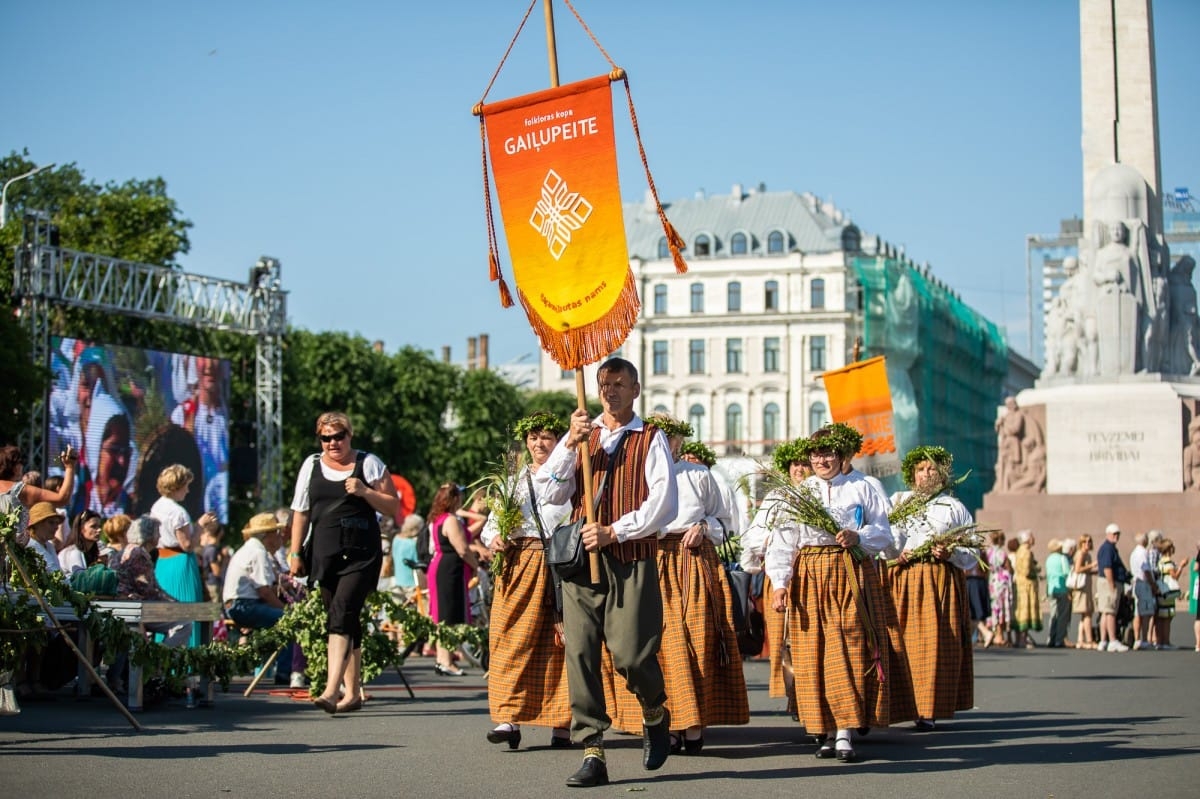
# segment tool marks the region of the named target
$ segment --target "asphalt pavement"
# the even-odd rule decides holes
[[[641,769],[640,737],[609,734],[607,746],[611,786],[587,789],[566,789],[563,780],[579,766],[581,751],[549,749],[549,731],[525,726],[522,747],[515,751],[484,741],[489,727],[485,681],[476,668],[460,679],[436,675],[430,658],[412,658],[404,670],[417,697],[410,698],[394,672],[369,685],[371,699],[360,712],[330,717],[303,701],[263,688],[244,699],[245,679],[239,680],[208,709],[188,709],[180,698],[139,713],[140,734],[103,698],[75,700],[65,688],[54,702],[25,703],[21,715],[0,718],[0,782],[4,797],[143,797],[439,797],[616,796],[632,792],[665,799],[742,796],[969,797],[1190,797],[1200,794],[1200,694],[1193,689],[1200,667],[1190,616],[1181,613],[1171,631],[1178,651],[1113,653],[1066,649],[976,650],[976,708],[921,734],[907,725],[875,730],[855,744],[863,762],[848,765],[814,758],[815,747],[787,715],[782,702],[767,697],[767,663],[745,662],[753,718],[748,726],[710,729],[700,756],[673,756],[658,773]]]

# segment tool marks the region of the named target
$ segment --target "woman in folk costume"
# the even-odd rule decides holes
[[[569,729],[571,718],[563,647],[556,639],[556,625],[559,621],[554,585],[545,558],[544,542],[570,514],[571,504],[555,505],[538,498],[532,487],[532,477],[546,461],[568,424],[551,413],[541,412],[523,418],[514,425],[514,437],[525,445],[530,463],[516,475],[516,486],[512,486],[521,514],[520,526],[506,534],[501,528],[505,524],[503,512],[490,513],[481,534],[482,543],[503,559],[492,602],[489,631],[490,659],[488,690],[490,715],[497,726],[487,733],[487,741],[517,749],[522,738],[520,723],[552,727],[551,747],[570,747]]]
[[[893,495],[893,534],[901,553],[888,572],[887,582],[905,652],[915,704],[916,730],[933,730],[935,718],[952,718],[955,712],[973,707],[973,661],[970,612],[964,571],[979,562],[979,548],[971,545],[975,541],[974,520],[964,504],[950,494],[952,455],[941,446],[921,446],[910,451],[903,460],[902,474],[910,490]],[[900,720],[894,710],[899,682],[893,681],[893,723]]]
[[[776,538],[775,532],[784,527],[794,527],[797,523],[787,511],[786,505],[780,492],[771,492],[763,499],[750,525],[741,538],[742,550],[740,564],[745,571],[755,574],[762,572],[766,553]],[[770,662],[768,693],[770,697],[787,698],[789,710],[793,718],[797,718],[790,660],[785,665],[785,627],[786,615],[766,608],[763,615]],[[810,440],[802,437],[776,446],[772,454],[773,462],[777,471],[786,475],[795,487],[813,474],[809,460]],[[769,603],[773,590],[769,575],[764,575],[762,598]],[[759,653],[744,653],[752,656]]]
[[[798,524],[780,528],[766,553],[765,568],[773,584],[772,607],[779,613],[790,607],[789,632],[799,717],[808,732],[826,736],[816,754],[818,758],[836,758],[845,764],[858,761],[851,731],[861,727],[886,726],[889,722],[888,653],[884,623],[885,609],[882,583],[872,558],[892,541],[884,499],[865,481],[851,479],[841,473],[842,462],[856,452],[851,442],[823,427],[812,435],[809,456],[814,475],[788,496],[789,510]]]
[[[660,533],[657,565],[664,610],[662,638],[659,659],[663,669],[672,725],[673,752],[699,754],[704,744],[703,732],[706,726],[747,724],[749,720],[748,696],[733,621],[731,592],[715,546],[726,541],[733,511],[726,501],[720,485],[707,467],[682,460],[680,451],[685,439],[693,433],[691,425],[659,414],[646,420],[666,432],[674,460],[673,471],[678,497],[678,514]]]

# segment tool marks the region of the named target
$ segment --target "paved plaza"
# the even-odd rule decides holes
[[[873,731],[857,745],[864,762],[852,765],[814,759],[814,748],[785,713],[782,702],[767,697],[767,665],[759,661],[745,663],[753,719],[747,727],[710,729],[702,756],[673,756],[661,771],[650,774],[640,767],[640,737],[609,735],[610,787],[568,790],[563,781],[579,764],[581,752],[548,748],[549,731],[526,726],[521,750],[511,751],[483,740],[489,726],[485,683],[476,670],[459,680],[434,674],[431,658],[413,658],[405,670],[417,696],[411,700],[394,672],[370,685],[371,699],[360,713],[329,717],[306,704],[262,689],[248,699],[241,696],[248,680],[237,681],[212,709],[187,709],[181,698],[138,714],[145,730],[138,734],[104,699],[74,700],[65,689],[54,703],[26,703],[20,716],[0,718],[0,786],[8,797],[334,797],[506,797],[643,794],[649,797],[825,796],[898,797],[1195,797],[1200,770],[1200,694],[1195,690],[1200,654],[1193,651],[1192,618],[1184,613],[1174,623],[1173,640],[1187,648],[1168,652],[1103,653],[1067,650],[976,650],[976,709],[923,734],[901,727]]]

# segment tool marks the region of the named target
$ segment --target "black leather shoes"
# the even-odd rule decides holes
[[[570,738],[557,736],[552,736],[550,740],[550,748],[572,748],[573,744]]]
[[[836,751],[836,756],[839,762],[846,763],[853,763],[858,762],[858,757],[856,751],[852,748],[848,749],[840,749]]]
[[[568,787],[590,787],[608,785],[609,779],[605,762],[597,757],[586,757],[580,769],[565,780]]]
[[[662,720],[657,724],[651,726],[643,724],[643,763],[645,770],[658,770],[666,761],[671,752],[670,719],[669,711],[664,707]]]
[[[494,744],[507,743],[510,750],[514,750],[518,748],[522,737],[520,729],[513,729],[492,729],[487,734],[487,740]]]
[[[702,751],[704,744],[704,738],[702,737],[696,739],[688,739],[684,738],[683,743],[684,752],[689,755],[697,755]]]
[[[833,740],[826,738],[821,744],[815,754],[818,759],[827,759],[835,757],[835,744]]]

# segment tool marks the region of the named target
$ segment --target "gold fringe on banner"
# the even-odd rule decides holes
[[[518,285],[518,294],[534,331],[539,339],[542,348],[562,369],[573,370],[600,360],[616,350],[622,345],[639,316],[641,306],[633,273],[628,271],[625,283],[612,309],[600,320],[591,324],[565,331],[551,328],[532,309],[528,299]]]

